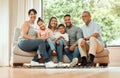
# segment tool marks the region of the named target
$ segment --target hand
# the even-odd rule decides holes
[[[64,37],[62,36],[60,36],[59,39],[64,39]]]
[[[84,39],[83,39],[80,45],[82,47],[84,47],[86,42]]]
[[[67,45],[64,47],[65,49],[69,48]]]
[[[42,38],[43,41],[46,41],[46,38]]]
[[[71,45],[73,46],[70,46],[69,50],[73,52],[75,48],[75,46]]]

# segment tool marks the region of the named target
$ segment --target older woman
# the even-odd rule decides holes
[[[32,66],[37,65],[39,65],[39,60],[42,58],[38,57],[39,52],[40,53],[42,53],[42,57],[45,61],[45,67],[55,67],[55,65],[50,59],[48,52],[46,50],[46,43],[41,39],[37,39],[36,34],[36,27],[35,23],[37,11],[35,9],[31,9],[29,11],[28,10],[29,20],[24,22],[24,23],[22,27],[22,33],[21,31],[22,34],[20,38],[19,37],[19,41],[18,45],[21,50],[29,52],[33,51],[37,51],[37,53],[32,60],[31,63]]]

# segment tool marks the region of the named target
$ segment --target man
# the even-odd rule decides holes
[[[83,37],[82,32],[82,30],[78,27],[74,26],[71,21],[71,16],[68,14],[64,16],[64,21],[66,25],[66,32],[68,33],[69,37],[69,49],[66,49],[65,54],[68,56],[71,61],[69,68],[70,67],[74,67],[78,62],[78,58],[80,54],[79,53],[78,47],[77,44],[78,39],[82,38]]]
[[[101,52],[104,48],[104,44],[101,38],[101,29],[99,25],[91,20],[91,16],[90,12],[86,11],[85,10],[82,14],[82,18],[85,24],[83,25],[81,29],[82,29],[83,33],[83,37],[85,37],[83,39],[79,39],[78,42],[78,47],[81,54],[81,58],[82,58],[81,62],[81,66],[93,66],[94,58],[97,52]],[[87,55],[89,57],[87,62]]]

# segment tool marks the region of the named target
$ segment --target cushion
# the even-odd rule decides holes
[[[22,50],[21,50],[17,45],[13,47],[13,53],[16,55],[29,57],[33,57],[36,53],[36,51],[30,52],[26,52]]]
[[[109,55],[109,51],[106,47],[102,52],[97,53],[95,57],[97,58],[104,57]]]

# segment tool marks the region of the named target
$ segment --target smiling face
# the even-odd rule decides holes
[[[66,16],[65,18],[64,16],[64,21],[67,27],[70,27],[71,25],[71,17],[70,16]]]
[[[84,12],[82,15],[82,19],[85,23],[87,26],[91,20],[91,16],[87,13]]]
[[[57,19],[56,18],[52,18],[50,22],[51,27],[56,27],[57,25]]]
[[[39,20],[38,24],[41,30],[45,30],[45,26],[44,22],[40,21]]]
[[[64,34],[66,30],[64,26],[62,25],[58,27],[58,31],[62,34]]]
[[[36,15],[32,10],[29,15],[29,17],[31,21],[35,21],[36,19]]]

